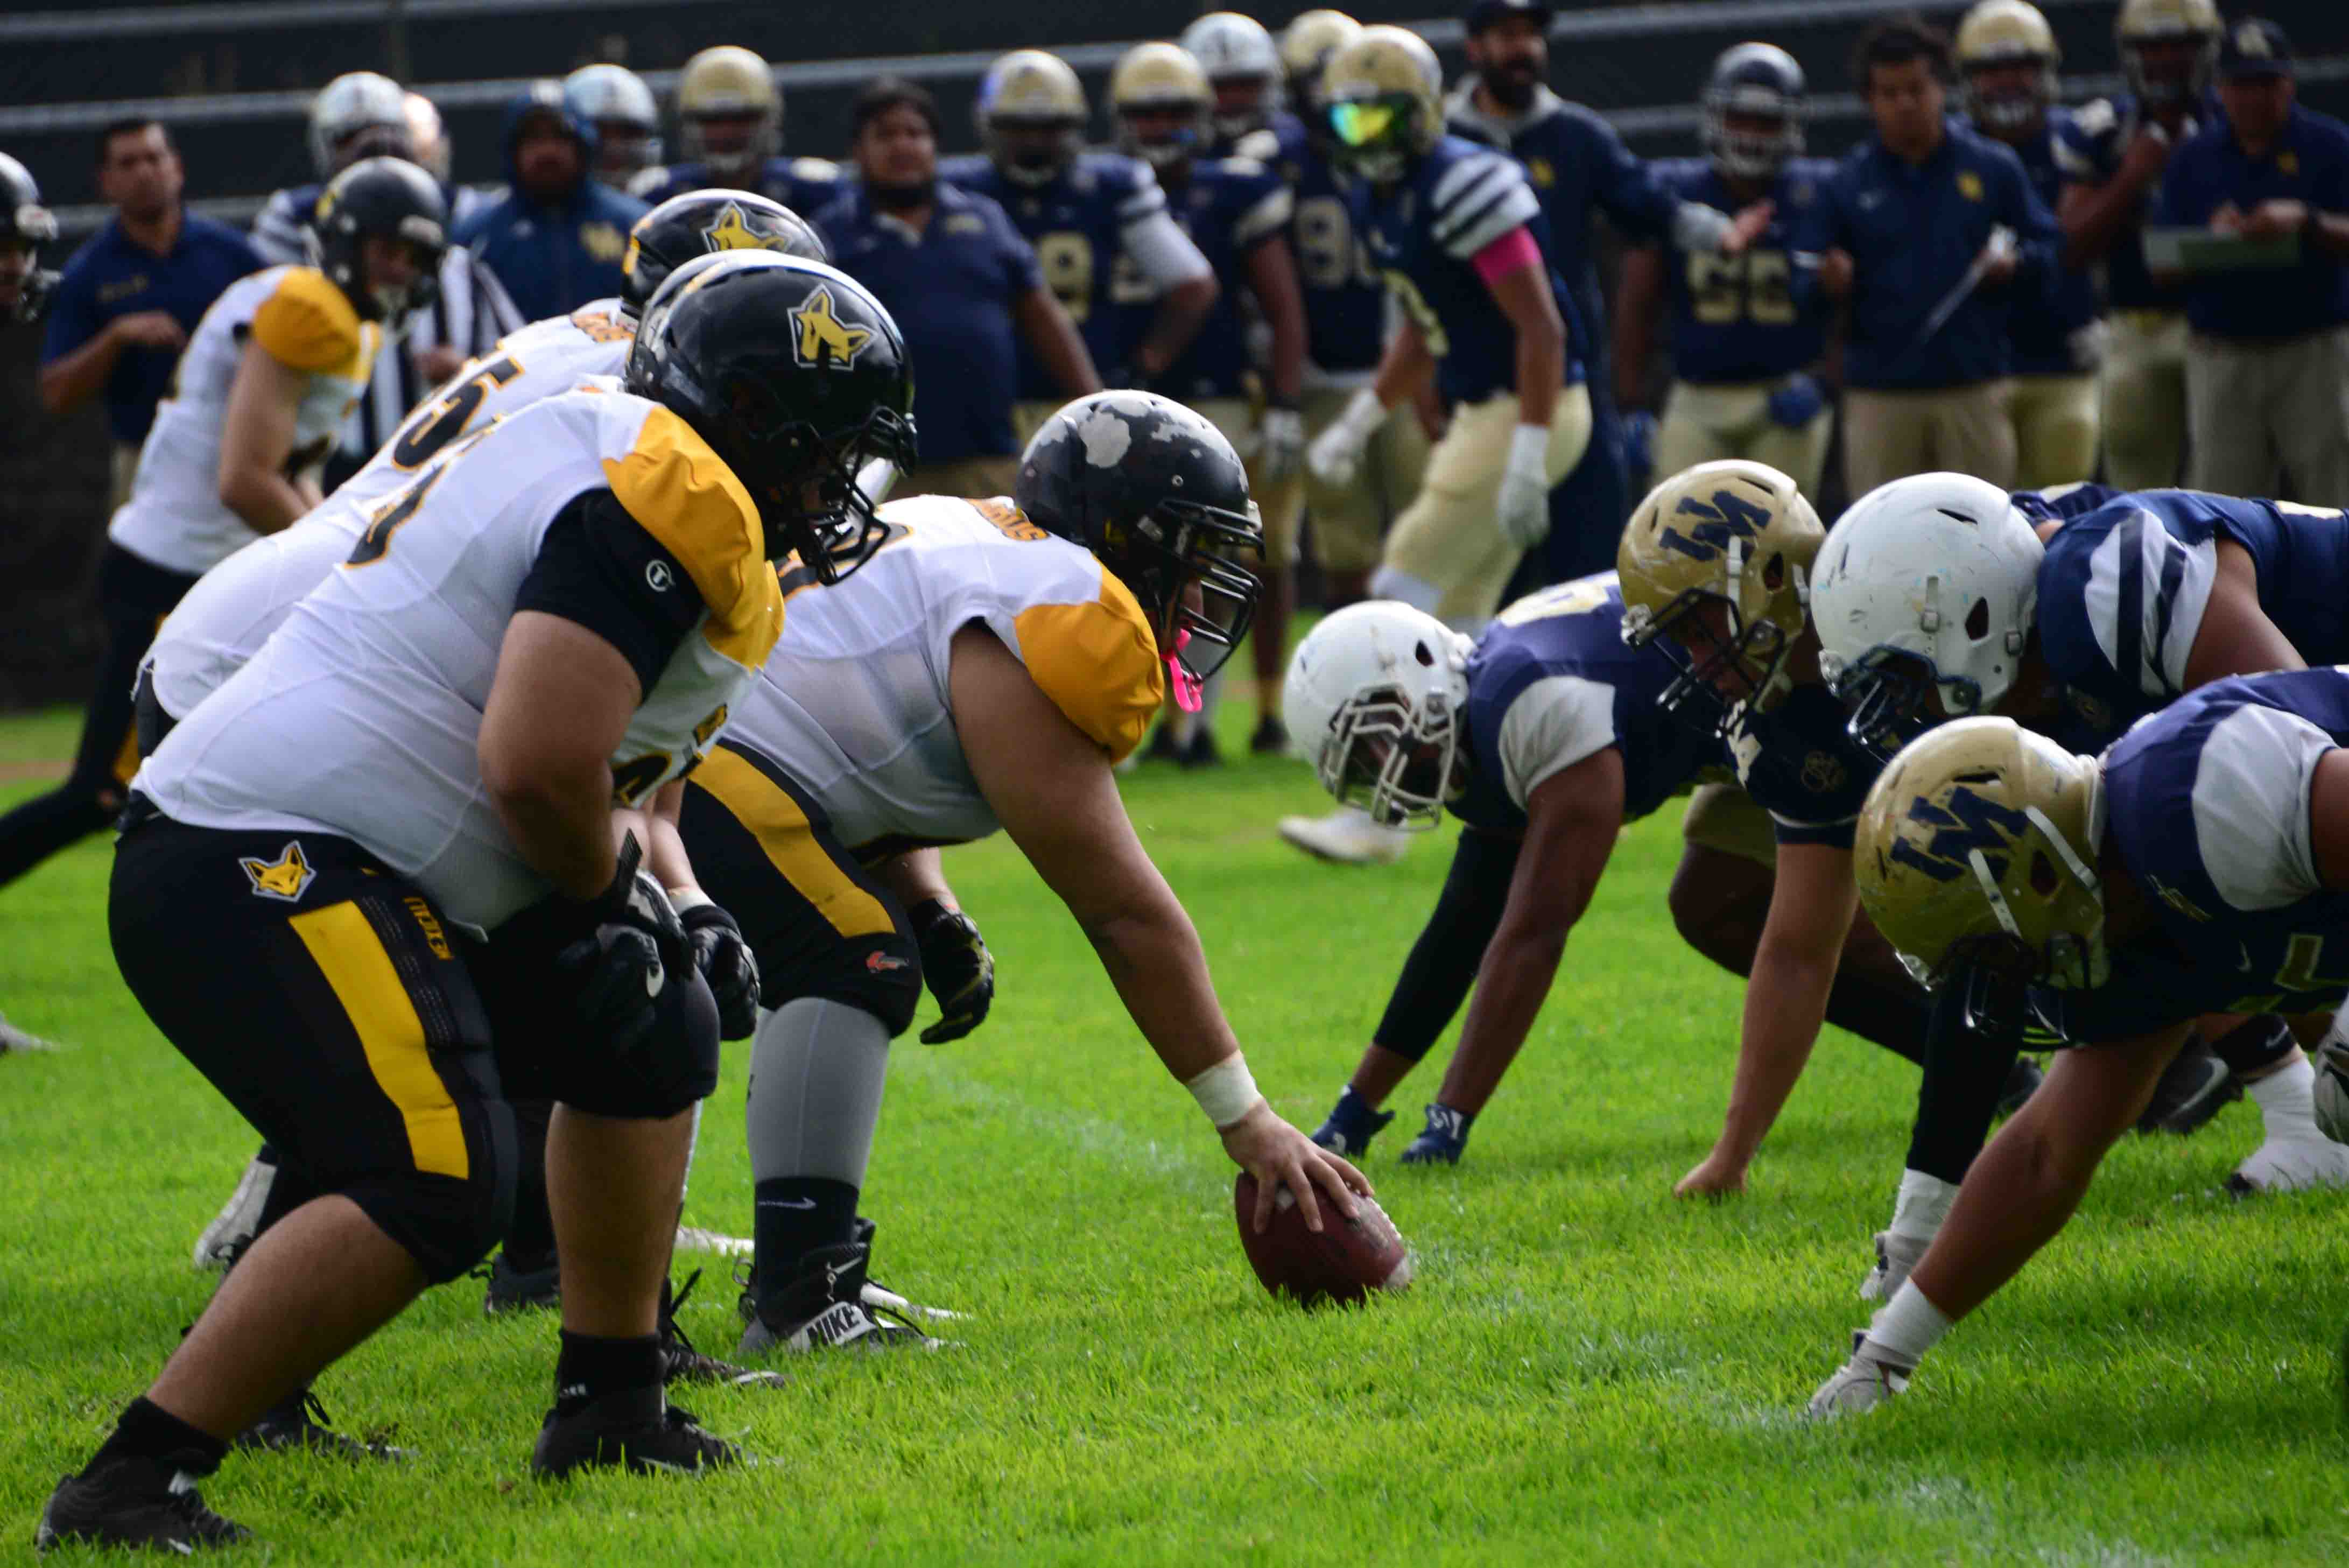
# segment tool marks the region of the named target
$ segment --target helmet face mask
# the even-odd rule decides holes
[[[740,46],[719,46],[697,53],[681,70],[677,86],[681,142],[688,160],[702,162],[714,177],[739,184],[755,179],[764,162],[780,152],[782,99],[765,59]]]
[[[1963,675],[1944,678],[1930,658],[1908,649],[1880,643],[1828,676],[1829,689],[1849,713],[1846,730],[1856,744],[1880,762],[1889,762],[1902,747],[1948,718],[1976,716],[1983,708],[1980,683]]]
[[[1802,122],[1806,81],[1799,66],[1785,51],[1767,44],[1744,43],[1724,51],[1714,63],[1700,99],[1703,144],[1716,172],[1728,179],[1758,182],[1774,179],[1788,161],[1802,152],[1805,144]]]
[[[1445,805],[1462,796],[1469,782],[1469,753],[1465,742],[1468,640],[1423,613],[1392,602],[1373,601],[1349,607],[1328,617],[1298,646],[1284,684],[1283,718],[1326,792],[1340,803],[1361,809],[1381,826],[1423,831],[1439,825]]]
[[[1007,181],[1033,188],[1051,183],[1073,162],[1080,152],[1088,108],[1081,82],[1066,62],[1043,50],[1022,49],[998,58],[982,79],[974,113],[983,149]]]
[[[1777,623],[1764,618],[1745,625],[1734,599],[1693,587],[1685,591],[1634,632],[1627,620],[1626,639],[1634,646],[1654,645],[1678,673],[1659,698],[1659,705],[1685,722],[1708,732],[1725,733],[1738,710],[1767,708],[1792,648]]]
[[[575,116],[595,126],[598,137],[595,172],[609,182],[622,182],[661,161],[663,150],[657,103],[642,79],[622,66],[595,63],[574,70],[564,82],[564,95]]]
[[[1212,119],[1216,138],[1228,143],[1267,125],[1280,103],[1281,56],[1270,34],[1254,19],[1233,12],[1216,12],[1201,17],[1184,29],[1178,43],[1197,61],[1214,94]]]
[[[2216,63],[2221,27],[2214,0],[2125,0],[2116,22],[2116,39],[2125,75],[2131,90],[2144,107],[2158,111],[2193,111],[2201,102]]]
[[[1126,52],[1111,76],[1110,97],[1121,151],[1143,161],[1162,174],[1179,168],[1205,149],[1215,95],[1196,60],[1175,44],[1146,43]]]
[[[1432,150],[1443,134],[1442,73],[1432,49],[1417,35],[1392,26],[1370,26],[1332,56],[1323,73],[1324,120],[1331,139],[1331,157],[1340,167],[1378,185],[1401,180],[1418,159]]]

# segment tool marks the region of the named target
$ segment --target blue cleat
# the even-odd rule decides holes
[[[1424,1129],[1405,1148],[1401,1158],[1406,1165],[1456,1164],[1464,1153],[1473,1116],[1437,1104],[1427,1106]]]
[[[1358,1158],[1366,1153],[1371,1139],[1394,1119],[1394,1112],[1380,1112],[1367,1104],[1350,1085],[1344,1089],[1330,1116],[1310,1137],[1316,1146],[1348,1158]]]

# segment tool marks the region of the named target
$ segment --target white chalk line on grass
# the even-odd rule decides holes
[[[1210,1162],[1205,1143],[1174,1147],[1139,1136],[1114,1122],[1065,1106],[1046,1104],[978,1077],[937,1055],[901,1054],[902,1070],[942,1088],[965,1104],[973,1105],[1012,1123],[1019,1130],[1074,1149],[1102,1163],[1164,1178],[1210,1179],[1221,1162]]]

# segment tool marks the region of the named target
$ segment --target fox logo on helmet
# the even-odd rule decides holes
[[[1709,504],[1692,496],[1684,496],[1674,510],[1674,519],[1692,516],[1699,520],[1685,532],[1669,522],[1661,528],[1657,538],[1661,545],[1702,563],[1714,559],[1733,539],[1751,540],[1771,521],[1767,510],[1725,489],[1714,491]]]
[[[796,358],[801,364],[818,369],[834,361],[852,366],[874,337],[873,329],[842,323],[837,317],[835,302],[828,286],[817,286],[801,306],[789,313],[797,329]]]
[[[1922,850],[1908,836],[1896,837],[1888,853],[1891,859],[1912,867],[1939,881],[1953,881],[1966,872],[1969,856],[1981,850],[1993,879],[2003,876],[2006,848],[2031,826],[2027,813],[2000,804],[1963,785],[1951,788],[1945,806],[1921,795],[1910,804],[1909,819],[1937,830]]]
[[[722,209],[709,227],[703,231],[704,242],[710,252],[742,249],[780,249],[786,236],[771,227],[763,228],[755,223],[739,202],[730,202]]]

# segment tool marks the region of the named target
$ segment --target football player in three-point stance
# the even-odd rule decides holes
[[[1140,391],[1104,391],[1069,404],[1029,444],[1013,499],[910,498],[881,508],[882,541],[869,566],[842,587],[807,594],[799,570],[784,571],[790,621],[757,682],[734,706],[727,732],[688,784],[679,826],[709,893],[737,914],[760,961],[765,1003],[753,1049],[748,1123],[758,1258],[744,1297],[742,1353],[926,1343],[917,1331],[874,1317],[867,1281],[873,1228],[857,1217],[892,1040],[910,1021],[926,975],[949,1016],[940,1039],[974,1023],[993,983],[983,942],[916,848],[1007,833],[1086,930],[1134,1022],[1173,1075],[1190,1088],[1238,1165],[1297,1193],[1309,1216],[1370,1188],[1349,1165],[1315,1148],[1259,1097],[1209,981],[1198,934],[1133,834],[1112,769],[1141,742],[1170,684],[1195,686],[1226,659],[1247,628],[1257,582],[1235,563],[1257,551],[1259,535],[1241,462],[1212,424],[1177,403]]]
[[[695,1470],[738,1456],[664,1401],[657,1320],[696,1106],[716,1083],[719,1006],[697,970],[696,947],[719,946],[736,1009],[756,992],[755,969],[730,919],[700,897],[663,822],[781,630],[781,590],[769,557],[796,547],[816,581],[835,581],[881,540],[853,482],[864,457],[909,460],[911,382],[895,325],[848,279],[796,258],[758,254],[723,259],[650,301],[622,389],[594,386],[543,400],[451,446],[378,510],[346,563],[299,606],[254,659],[183,719],[135,778],[109,906],[118,964],[160,1029],[284,1155],[266,1223],[152,1386],[45,1509],[39,1538],[190,1548],[244,1535],[202,1505],[192,1480],[432,1282],[458,1276],[488,1251],[512,1210],[516,1158],[508,1093],[556,1099],[546,1167],[564,1272],[556,1395],[531,1461],[547,1476],[600,1464]]]
[[[1937,989],[1961,999],[1966,1048],[1995,1052],[2033,1009],[2052,1020],[2074,1047],[2060,1051],[2043,1087],[1974,1160],[1929,1249],[1809,1406],[1817,1416],[1869,1408],[1902,1391],[1932,1345],[2022,1268],[2071,1218],[2106,1149],[2133,1124],[2199,1013],[2300,1013],[2333,1005],[2349,976],[2341,950],[2349,940],[2349,673],[2327,668],[2226,679],[2195,688],[2096,757],[2075,754],[1999,717],[1961,719],[1915,741],[1895,758],[1869,795],[1857,836],[1863,900],[1882,932]]]

